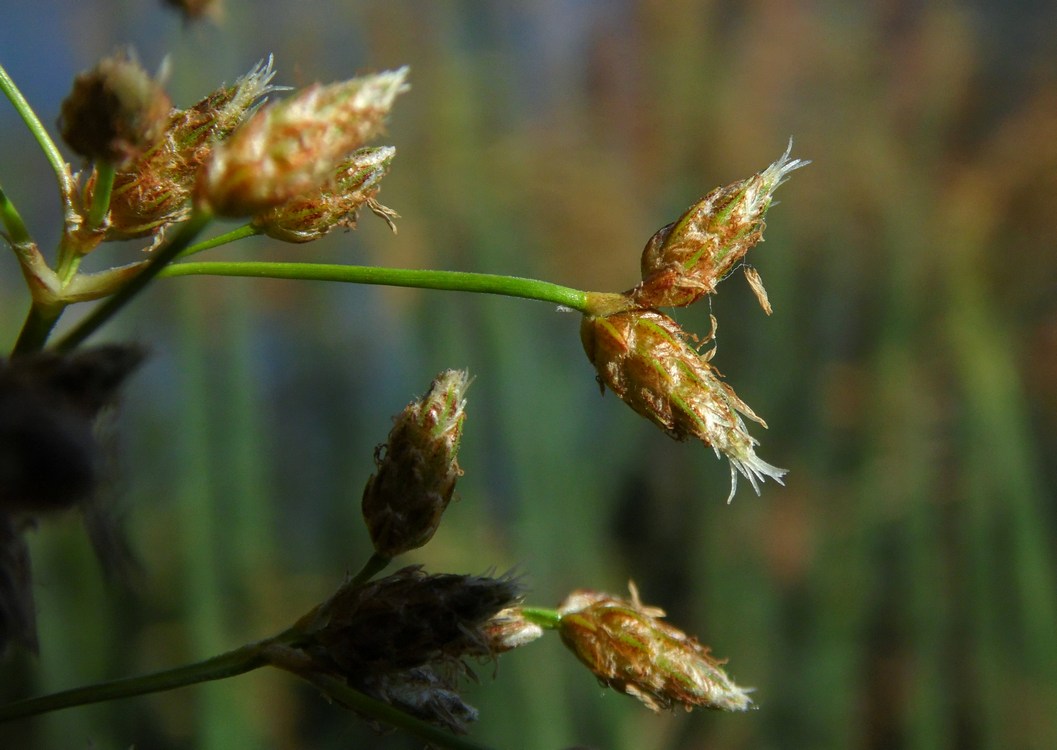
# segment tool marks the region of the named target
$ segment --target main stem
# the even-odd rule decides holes
[[[251,671],[269,663],[262,650],[266,642],[247,645],[203,661],[152,674],[106,682],[19,701],[0,706],[0,723],[16,719],[71,707],[164,691],[199,683],[231,677]]]
[[[271,262],[218,262],[183,262],[173,264],[163,270],[160,275],[166,277],[202,275],[337,281],[343,282],[496,294],[549,302],[582,312],[591,312],[593,299],[603,296],[548,282],[511,276],[455,271],[400,269],[383,267],[327,264]]]
[[[212,215],[204,210],[193,215],[188,221],[180,225],[176,234],[157,251],[146,266],[117,292],[101,303],[54,347],[61,351],[68,351],[76,347],[120,310],[169,264],[181,251],[190,245],[194,238],[212,220]]]

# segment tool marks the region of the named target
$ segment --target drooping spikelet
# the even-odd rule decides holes
[[[565,645],[606,685],[635,698],[655,712],[682,704],[688,711],[697,706],[730,711],[745,711],[752,703],[748,691],[736,685],[724,671],[708,649],[692,637],[662,620],[663,610],[641,604],[636,589],[631,585],[631,600],[619,598],[595,591],[581,590],[572,593],[559,608],[560,615],[559,631]]]
[[[760,482],[768,476],[779,482],[786,470],[772,466],[755,455],[757,442],[747,431],[742,416],[767,426],[720,377],[710,362],[714,349],[702,355],[688,341],[689,336],[673,319],[655,310],[618,312],[607,316],[584,316],[581,326],[581,336],[585,351],[596,370],[600,385],[606,386],[636,411],[663,429],[676,440],[699,439],[727,458],[731,466],[732,485],[728,503],[735,494],[739,472],[748,479],[758,495]]]

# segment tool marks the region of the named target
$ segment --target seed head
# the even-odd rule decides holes
[[[789,173],[810,162],[790,158],[791,140],[786,152],[765,170],[747,179],[717,188],[687,210],[677,221],[662,228],[647,243],[641,258],[642,283],[631,292],[633,299],[643,307],[685,306],[714,291],[716,286],[755,245],[762,241],[765,214],[772,202],[773,193],[787,178]]]
[[[602,684],[634,697],[655,712],[682,704],[688,711],[697,706],[730,711],[744,711],[752,704],[747,690],[736,685],[726,674],[708,649],[691,636],[663,621],[664,610],[642,605],[633,585],[630,601],[594,591],[576,591],[558,608],[561,615],[559,631],[564,643],[598,678]]]
[[[688,336],[673,319],[655,310],[636,310],[601,316],[584,316],[581,326],[581,338],[588,357],[595,368],[600,386],[606,386],[636,411],[680,442],[694,436],[727,458],[731,466],[731,491],[727,501],[734,499],[739,471],[748,479],[758,495],[760,482],[768,476],[780,483],[785,471],[767,463],[755,455],[756,439],[749,434],[742,419],[742,415],[766,427],[765,423],[740,399],[709,362],[716,349],[702,355],[688,341]]]
[[[449,369],[438,376],[422,398],[409,404],[396,418],[386,444],[376,451],[377,472],[366,483],[362,501],[362,512],[375,549],[379,554],[390,558],[426,544],[437,530],[443,513],[452,497],[457,479],[462,473],[457,457],[465,414],[465,392],[469,384],[468,372]]]
[[[365,204],[385,219],[395,231],[392,219],[393,213],[376,202],[374,198],[378,191],[378,184],[388,171],[396,150],[389,146],[360,149],[339,166],[335,178],[312,194],[296,198],[255,217],[252,223],[270,237],[287,242],[301,243],[319,239],[337,227],[356,228],[358,210]]]
[[[275,75],[270,58],[261,62],[231,85],[222,86],[188,109],[174,109],[168,115],[164,139],[116,174],[110,205],[109,239],[125,239],[153,235],[159,240],[163,228],[187,218],[191,194],[198,171],[209,157],[216,143],[230,134],[266,95],[277,88],[270,83]],[[94,183],[90,181],[88,191],[92,190]]]
[[[269,105],[256,113],[216,148],[199,176],[195,199],[207,205],[218,215],[250,217],[298,197],[310,194],[335,177],[339,165],[353,152],[379,133],[396,97],[407,89],[405,68],[324,86],[316,84],[281,102]]]
[[[151,77],[128,51],[117,53],[100,61],[95,67],[77,76],[70,94],[62,103],[59,127],[62,136],[74,151],[91,161],[103,161],[118,165],[124,165],[154,145],[163,135],[170,104],[169,99],[160,84]]]
[[[346,584],[301,623],[312,645],[305,647],[321,669],[353,677],[406,670],[432,663],[455,662],[467,656],[488,656],[492,654],[485,628],[487,623],[499,612],[515,604],[520,595],[520,585],[510,575],[498,578],[447,574],[427,575],[419,566],[411,566],[369,584],[358,586]]]

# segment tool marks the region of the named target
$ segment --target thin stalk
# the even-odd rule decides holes
[[[564,307],[586,313],[592,310],[592,300],[603,296],[547,282],[511,276],[454,271],[401,269],[381,267],[332,264],[269,262],[217,262],[175,263],[160,273],[165,277],[204,275],[333,281],[492,294],[551,302]]]
[[[259,229],[252,224],[248,223],[235,229],[207,240],[191,245],[177,255],[178,259],[185,258],[203,251],[234,242],[238,240],[257,235],[261,233]]]
[[[263,653],[264,646],[271,641],[266,641],[247,645],[203,661],[151,674],[105,682],[19,701],[0,706],[0,723],[62,709],[164,691],[199,683],[227,678],[248,672],[269,664]]]
[[[349,581],[349,585],[354,586],[358,586],[363,584],[370,580],[374,575],[382,571],[391,562],[391,558],[375,553],[368,560],[357,574]]]
[[[73,181],[66,164],[58,149],[30,105],[19,90],[4,68],[0,64],[0,89],[7,97],[21,117],[29,130],[36,140],[56,175],[64,198],[73,194]]]
[[[370,697],[352,688],[344,682],[329,676],[315,673],[310,676],[299,675],[324,692],[326,696],[349,708],[409,733],[433,745],[454,750],[490,750],[489,747],[455,735],[407,714],[391,705]]]
[[[120,290],[100,304],[61,340],[57,343],[55,348],[61,351],[71,350],[86,339],[122,308],[152,280],[177,256],[212,219],[212,215],[205,211],[198,211],[188,221],[180,225],[176,234],[155,253],[148,264]]]
[[[545,629],[553,630],[559,627],[562,615],[556,610],[547,608],[529,607],[522,607],[520,611],[523,617],[527,620]]]

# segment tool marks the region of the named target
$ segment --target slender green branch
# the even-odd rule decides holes
[[[212,219],[212,215],[204,210],[192,215],[188,221],[180,225],[176,233],[161,248],[157,250],[147,265],[116,293],[102,302],[72,330],[55,345],[58,350],[67,351],[77,346],[92,334],[133,298],[177,256]]]
[[[242,239],[260,234],[260,230],[252,224],[248,223],[233,230],[204,241],[191,245],[178,254],[177,258],[181,259],[197,253]]]
[[[95,164],[95,181],[92,196],[92,200],[87,219],[88,229],[95,229],[101,226],[106,217],[110,205],[111,195],[115,179],[115,168],[113,162],[103,161]]]
[[[348,583],[353,586],[358,586],[368,581],[376,574],[383,570],[391,562],[391,558],[375,553],[374,552],[361,569]]]
[[[391,705],[370,697],[352,688],[338,679],[313,672],[312,676],[300,675],[305,679],[323,691],[326,696],[356,711],[405,731],[423,740],[435,745],[453,750],[491,750],[487,746],[459,737],[407,714]]]
[[[32,238],[17,209],[4,191],[0,187],[0,222],[6,230],[8,239],[13,246],[24,246],[33,244]]]
[[[0,89],[11,102],[36,140],[56,174],[64,200],[66,196],[73,195],[73,182],[65,161],[54,142],[33,110],[4,68],[0,64]]]
[[[29,699],[13,702],[0,707],[0,723],[62,709],[169,690],[194,684],[231,677],[265,666],[268,662],[262,651],[267,641],[248,645],[203,661],[156,673],[91,685]]]
[[[265,262],[219,262],[202,262],[174,263],[160,274],[165,277],[203,275],[319,280],[495,294],[550,302],[582,312],[589,310],[589,293],[579,290],[547,282],[510,276],[452,271],[399,269],[379,267],[325,264]]]

